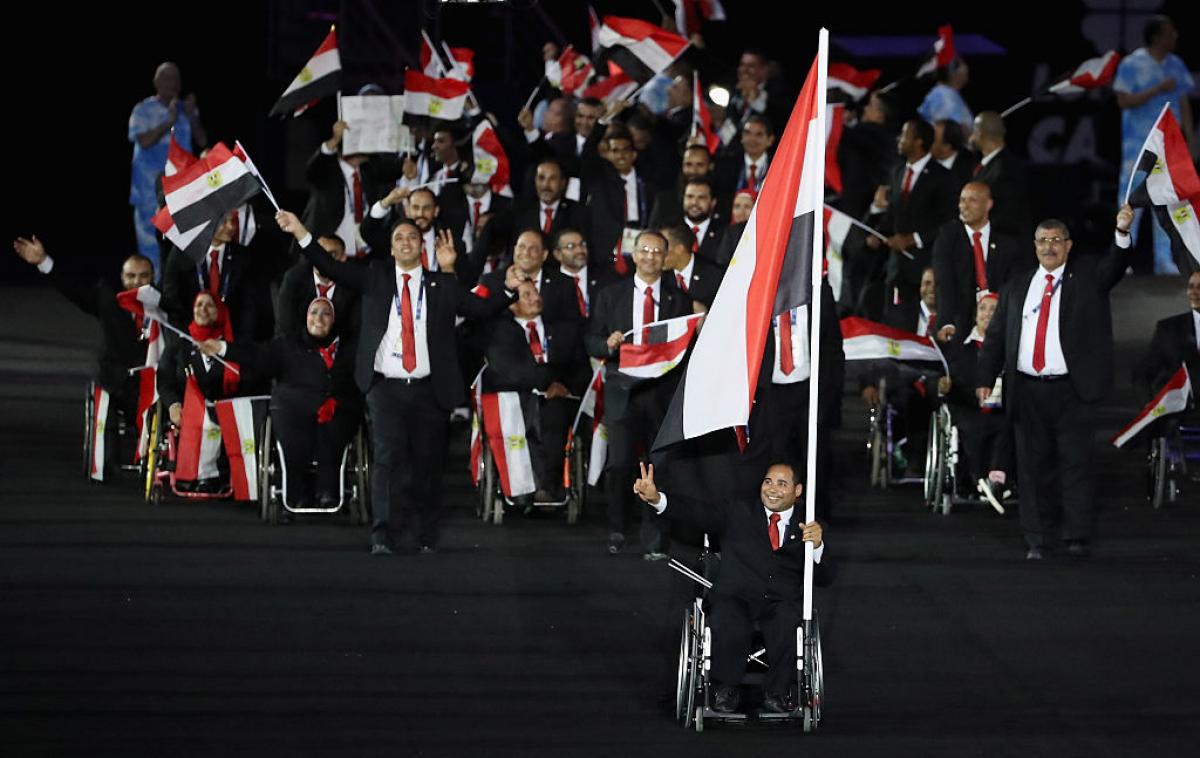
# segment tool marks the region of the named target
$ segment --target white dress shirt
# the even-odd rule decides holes
[[[795,511],[794,506],[778,513],[780,517],[777,526],[779,533],[782,547],[782,541]],[[660,514],[666,510],[668,502],[666,493],[660,491],[658,503],[649,504]],[[820,563],[825,545],[824,539],[821,546],[814,548],[813,558],[815,563]],[[770,517],[774,512],[764,506],[763,511],[769,529]]]
[[[430,375],[430,359],[427,341],[428,301],[424,298],[423,279],[423,270],[420,266],[406,271],[396,265],[395,270],[397,293],[390,308],[387,330],[377,349],[374,362],[374,370],[387,378],[424,378]],[[408,285],[413,311],[413,322],[416,365],[411,372],[404,370],[402,358],[403,353],[401,299],[404,273],[411,275]]]
[[[644,324],[642,314],[646,290],[651,289],[654,302],[655,321],[659,320],[659,315],[661,303],[661,277],[652,284],[645,283],[636,273],[632,280],[635,286],[632,312],[633,335],[636,340],[640,340],[640,335]]]
[[[806,381],[810,377],[808,304],[804,304],[776,317],[775,340],[775,355],[772,374],[772,382],[776,384],[791,384]],[[778,323],[784,318],[788,318],[792,321],[791,334],[791,347],[793,359],[793,369],[791,373],[784,373],[781,364],[781,335]]]
[[[689,255],[689,260],[687,265],[682,269],[676,272],[674,272],[683,277],[683,285],[685,292],[690,287],[692,274],[695,267],[695,255]]]
[[[1022,321],[1018,353],[1018,371],[1032,376],[1063,375],[1068,373],[1059,332],[1059,319],[1061,300],[1062,278],[1065,272],[1065,263],[1052,271],[1048,271],[1040,264],[1027,290],[1022,309]],[[1044,352],[1045,364],[1041,372],[1033,369],[1033,356],[1041,304],[1047,275],[1053,276],[1053,291],[1046,331]]]
[[[1196,310],[1192,310],[1194,331],[1196,340],[1197,349],[1200,350],[1200,311]]]
[[[439,266],[436,254],[437,238],[436,228],[432,226],[423,236],[423,243],[425,247],[426,257],[428,264],[429,271],[439,271]]]
[[[587,137],[577,133],[575,135],[575,156],[581,155],[582,151],[587,140]]]
[[[551,217],[552,221],[556,217],[561,201],[557,201],[552,204],[546,204],[539,201],[539,214],[536,222],[538,229],[543,229],[544,227],[547,209],[551,211]]]
[[[475,204],[479,202],[479,216],[489,212],[493,196],[490,188],[481,197],[475,198],[467,195],[466,199],[468,208],[468,220],[473,230],[477,217],[475,210]]]
[[[751,159],[748,155],[744,155],[744,174],[748,185],[750,173],[749,169],[752,164],[755,168],[755,183],[756,191],[761,190],[763,180],[768,167],[767,154],[765,151],[758,159]]]
[[[973,243],[973,236],[976,231],[980,231],[980,241],[982,246],[983,256],[986,264],[989,256],[990,230],[990,219],[981,229],[977,230],[966,224],[964,226],[967,236],[969,242]]]
[[[632,169],[627,175],[621,176],[624,186],[626,199],[625,202],[625,221],[632,221],[639,220],[639,209],[637,185],[637,174],[636,169]]]
[[[342,239],[347,254],[354,258],[365,245],[360,240],[359,231],[354,218],[354,212],[352,192],[355,167],[346,162],[335,150],[330,150],[323,141],[319,147],[322,154],[332,156],[337,156],[338,165],[344,180],[343,205],[343,215],[334,234]],[[366,202],[364,186],[364,206]]]

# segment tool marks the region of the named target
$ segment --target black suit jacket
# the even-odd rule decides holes
[[[692,300],[700,302],[710,309],[726,269],[699,255],[693,255],[694,264],[685,291]],[[664,271],[664,276],[667,281],[677,284],[676,272],[669,269]]]
[[[403,207],[395,205],[388,209],[388,214],[381,218],[374,218],[368,211],[360,227],[363,238],[371,247],[371,258],[376,260],[391,261],[390,235],[393,225],[404,217]],[[460,284],[468,289],[477,282],[480,269],[476,267],[476,260],[467,254],[462,236],[463,226],[456,228],[444,222],[440,213],[434,224],[435,235],[448,229],[451,233],[457,255],[455,274]],[[434,250],[428,250],[427,254],[432,262],[436,254]]]
[[[299,338],[306,330],[306,317],[308,306],[318,294],[313,275],[313,266],[306,260],[300,260],[286,272],[279,290],[275,336],[280,337]],[[335,286],[332,294],[336,323],[341,334],[352,337],[358,333],[360,313],[358,292],[347,287]]]
[[[871,122],[861,122],[856,125],[845,129],[838,150],[838,161],[842,172],[843,187],[839,208],[853,217],[859,218],[867,212],[877,187],[888,182],[889,173],[895,161],[895,133],[884,125]]]
[[[619,420],[623,418],[631,390],[620,380],[613,381],[619,370],[619,350],[609,351],[607,337],[615,331],[628,332],[633,328],[633,301],[636,286],[630,278],[624,278],[599,290],[593,303],[585,343],[589,355],[596,358],[608,358],[605,372],[605,417],[612,420]],[[660,291],[658,321],[688,315],[694,313],[691,299],[668,282],[665,276]],[[680,366],[663,377],[641,382],[634,387],[633,392],[652,391],[670,392],[677,382]]]
[[[535,197],[514,204],[507,212],[497,214],[486,226],[471,253],[477,269],[481,270],[488,250],[500,250],[502,260],[510,260],[516,240],[520,233],[531,228],[542,229],[544,220],[539,200]],[[587,209],[580,203],[562,198],[551,221],[550,235],[545,241],[548,249],[554,235],[565,229],[575,229],[587,240],[589,224]]]
[[[88,281],[75,278],[63,270],[61,261],[56,261],[48,276],[51,283],[69,300],[83,311],[97,318],[100,324],[101,338],[97,360],[96,381],[113,396],[119,395],[129,380],[128,370],[145,364],[147,345],[137,328],[133,315],[119,307],[116,300],[117,290],[103,279]]]
[[[1100,402],[1111,387],[1113,374],[1113,347],[1110,292],[1124,276],[1132,248],[1125,251],[1113,244],[1105,255],[1090,256],[1077,249],[1070,254],[1060,287],[1059,335],[1071,385],[1080,400],[1087,403]],[[1005,372],[1005,402],[1011,410],[1017,411],[1016,399],[1020,394],[1007,391],[1012,378],[1016,376],[1021,327],[1036,328],[1036,318],[1024,319],[1024,301],[1031,282],[1040,268],[1017,275],[1002,289],[998,308],[991,321],[980,357],[978,386],[992,387],[1001,370]]]
[[[426,271],[422,278],[424,303],[428,310],[427,337],[431,374],[438,405],[448,411],[464,403],[466,399],[459,366],[455,327],[456,314],[471,318],[487,318],[503,310],[516,297],[503,288],[491,293],[487,299],[479,298],[461,286],[453,274]],[[300,252],[325,275],[339,284],[356,289],[361,295],[361,332],[358,343],[355,367],[355,379],[361,391],[366,393],[373,383],[375,354],[386,332],[390,314],[397,296],[395,265],[392,260],[373,259],[365,266],[355,262],[339,262],[331,258],[313,240]]]
[[[542,319],[554,322],[580,320],[580,316],[575,286],[575,282],[559,271],[557,266],[551,265],[558,262],[548,259],[541,269],[539,291],[543,301]],[[482,277],[481,283],[490,292],[498,289],[502,290],[506,271],[502,269],[488,273]]]
[[[216,400],[225,398],[224,382],[225,366],[213,359],[206,367],[203,357],[194,345],[172,335],[167,340],[167,345],[161,357],[156,376],[156,382],[160,400],[164,408],[183,401],[188,374],[194,375],[201,393],[207,400]],[[251,369],[242,366],[238,382],[238,391],[243,392],[252,384]]]
[[[718,155],[714,172],[715,190],[723,197],[731,197],[737,190],[746,186],[748,178],[744,151],[738,146]],[[763,182],[770,168],[774,154],[772,150],[767,151],[767,170],[756,176],[757,190],[761,191]]]
[[[933,246],[932,259],[935,275],[937,313],[940,326],[952,324],[956,327],[956,339],[965,339],[974,325],[977,289],[973,244],[962,221],[955,220],[943,225]],[[999,234],[994,228],[990,231],[985,266],[989,290],[998,293],[1017,270],[1036,260],[1031,254],[1021,255],[1021,246],[1016,239]]]
[[[269,294],[270,267],[261,265],[267,259],[259,257],[256,250],[229,243],[225,247],[221,275],[221,295],[229,313],[235,339],[239,341],[251,341],[269,338],[273,332],[273,313],[270,307]],[[163,290],[162,304],[173,325],[182,328],[191,322],[194,299],[202,288],[207,289],[209,263],[197,264],[185,255],[172,255],[163,272],[162,280]]]
[[[1186,365],[1191,382],[1193,402],[1200,404],[1200,353],[1197,349],[1197,336],[1193,313],[1188,312],[1158,321],[1145,359],[1133,370],[1134,385],[1140,389],[1144,399],[1148,400],[1164,386],[1181,365]]]
[[[528,334],[514,318],[499,318],[495,320],[489,336],[486,354],[488,367],[484,375],[484,391],[511,391],[528,392],[536,389],[543,391],[554,381],[562,383],[573,395],[582,396],[590,378],[590,366],[583,345],[582,324],[579,320],[558,322],[548,321],[544,318],[546,363],[538,363],[534,358],[529,346]]]
[[[1003,147],[995,157],[974,176],[975,180],[985,182],[991,190],[994,205],[990,215],[993,224],[999,232],[1021,239],[1029,239],[1033,232],[1029,203],[1027,172],[1024,161],[1009,148]]]
[[[951,176],[953,189],[956,196],[963,186],[971,181],[974,177],[977,160],[973,154],[966,150],[958,150],[951,166],[948,170]]]
[[[271,409],[315,418],[319,408],[326,398],[333,397],[337,400],[336,414],[360,414],[362,410],[362,398],[354,379],[356,348],[353,340],[342,335],[335,353],[332,368],[327,368],[315,346],[307,343],[301,336],[275,338],[268,342],[255,344],[231,343],[226,346],[225,357],[253,370],[256,376],[273,378],[275,382],[272,391]]]
[[[638,189],[638,210],[636,222],[626,222],[625,184],[612,164],[597,155],[585,154],[582,166],[584,181],[588,188],[589,196],[588,203],[590,224],[589,251],[589,266],[596,266],[607,271],[612,270],[614,265],[614,250],[626,225],[645,228],[649,223],[651,204],[659,189],[636,169]]]
[[[312,190],[302,218],[305,226],[318,235],[332,235],[341,223],[345,209],[346,196],[350,190],[341,171],[338,155],[326,155],[318,148],[306,163],[305,177]],[[402,165],[398,156],[383,154],[373,154],[360,167],[364,198],[364,221],[371,205],[389,193],[402,174]]]
[[[740,598],[754,603],[788,601],[802,600],[804,574],[803,505],[798,501],[780,541],[780,548],[772,551],[768,529],[769,522],[764,506],[759,498],[738,498],[715,502],[667,493],[667,505],[662,515],[670,519],[683,521],[710,534],[719,536],[721,548],[721,565],[714,592]],[[834,568],[827,548],[823,554],[821,563],[814,564],[814,583],[824,586],[832,582]]]

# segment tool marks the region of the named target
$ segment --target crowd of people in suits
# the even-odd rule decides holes
[[[199,263],[159,238],[160,256],[132,255],[121,270],[124,289],[159,281],[165,314],[193,339],[170,338],[158,372],[158,395],[175,422],[189,376],[209,399],[271,390],[280,436],[294,455],[325,463],[315,482],[294,481],[299,499],[326,504],[333,496],[329,467],[365,415],[371,420],[373,520],[368,540],[372,553],[390,554],[408,524],[416,548],[432,552],[438,543],[441,485],[451,419],[462,415],[479,368],[486,391],[538,392],[538,498],[560,495],[564,438],[595,367],[606,361],[603,403],[608,436],[606,479],[608,552],[625,551],[628,520],[641,510],[641,550],[651,560],[666,557],[670,532],[665,519],[635,498],[634,483],[678,382],[678,371],[631,386],[616,379],[622,343],[644,325],[709,309],[771,165],[773,148],[793,102],[779,69],[755,49],[740,56],[737,92],[713,114],[723,138],[713,151],[692,128],[692,73],[685,62],[672,65],[665,112],[655,113],[643,105],[557,95],[497,130],[513,168],[513,198],[473,179],[469,119],[416,123],[413,152],[345,154],[346,123],[338,120],[307,161],[308,201],[301,213],[270,210],[261,196],[220,218],[209,251]],[[855,236],[844,248],[841,282],[823,287],[818,461],[821,516],[830,515],[830,433],[840,422],[845,369],[837,318],[854,315],[938,342],[946,354],[950,375],[880,365],[858,373],[865,403],[878,404],[877,381],[887,371],[905,406],[947,398],[976,412],[1003,374],[1007,421],[967,413],[968,456],[979,479],[1002,482],[1005,471],[1021,470],[1022,523],[1032,558],[1051,542],[1051,528],[1039,520],[1055,476],[1044,464],[1055,457],[1071,485],[1060,494],[1068,515],[1061,535],[1083,554],[1092,535],[1090,459],[1093,408],[1111,384],[1112,349],[1108,293],[1127,270],[1130,223],[1127,207],[1116,216],[1114,248],[1106,256],[1070,255],[1071,234],[1061,221],[1033,223],[1024,161],[1007,145],[1005,123],[996,112],[908,115],[882,90],[849,109],[837,159],[845,186],[829,203],[880,233]],[[775,462],[805,455],[810,341],[807,305],[776,317],[752,414],[750,448]],[[16,251],[103,323],[100,383],[127,409],[137,394],[127,370],[144,363],[144,329],[114,304],[110,285],[88,291],[33,238],[17,240]],[[1142,379],[1148,388],[1175,360],[1195,361],[1195,352],[1166,325]],[[178,101],[178,69],[167,67],[162,118],[199,120]],[[170,138],[157,122],[132,138],[144,152]],[[258,233],[247,241],[246,214],[256,218]],[[914,418],[912,439],[926,421]]]

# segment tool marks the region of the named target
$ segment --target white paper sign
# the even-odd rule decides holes
[[[348,155],[360,153],[396,153],[412,149],[412,137],[410,129],[401,123],[404,110],[404,96],[369,96],[342,96],[341,101],[341,117],[349,126],[343,137],[343,154]]]

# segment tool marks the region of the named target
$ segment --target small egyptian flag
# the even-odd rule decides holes
[[[474,170],[471,179],[472,183],[487,184],[494,193],[506,197],[514,196],[510,185],[510,167],[508,158],[491,124],[485,119],[477,125],[473,134],[473,148]]]
[[[583,98],[596,98],[606,103],[618,102],[630,96],[639,87],[638,83],[625,74],[617,64],[610,60],[608,63],[609,75],[586,88],[583,92]]]
[[[486,364],[477,374],[470,387],[471,432],[470,441],[469,470],[472,486],[478,486],[483,445],[483,428],[481,416],[482,410],[482,376],[486,368]]]
[[[701,315],[696,314],[651,323],[633,333],[631,342],[622,343],[619,354],[618,377],[612,377],[631,385],[630,379],[637,381],[660,377],[675,368],[682,360],[696,332]]]
[[[218,143],[204,158],[198,160],[187,168],[171,176],[164,176],[162,182],[166,206],[175,225],[183,233],[209,222],[223,218],[225,214],[243,204],[261,189],[260,182],[244,163],[222,143]]]
[[[843,250],[848,236],[853,226],[851,217],[844,213],[826,205],[824,209],[825,253],[825,275],[834,294],[835,301],[840,302],[842,295],[844,260]]]
[[[167,161],[164,167],[164,176],[171,176],[185,169],[197,161],[196,156],[181,147],[175,139],[173,130],[169,140]]]
[[[211,222],[206,222],[186,232],[181,232],[175,223],[167,207],[163,205],[152,219],[152,223],[166,239],[196,263],[202,262],[206,253],[215,230]]]
[[[269,116],[279,115],[285,116],[290,112],[296,117],[324,97],[337,93],[340,87],[341,67],[335,29],[331,30],[313,55],[270,110]]]
[[[1181,366],[1168,382],[1134,419],[1112,438],[1111,443],[1116,447],[1121,447],[1147,426],[1163,415],[1180,412],[1187,408],[1191,387],[1186,366]]]
[[[551,86],[560,90],[567,96],[583,97],[583,93],[593,74],[593,67],[588,57],[577,52],[572,46],[568,45],[558,59],[546,61],[545,66],[545,77]]]
[[[104,481],[105,458],[106,454],[105,445],[105,432],[109,414],[110,394],[97,383],[94,388],[92,428],[93,434],[89,464],[89,476],[91,480],[100,482]]]
[[[597,38],[606,58],[615,62],[632,79],[642,85],[666,69],[690,45],[686,39],[649,22],[637,19],[605,15]]]
[[[157,384],[156,380],[157,370],[155,366],[145,366],[136,370],[139,388],[136,412],[136,427],[138,442],[135,451],[134,462],[140,461],[147,455],[149,447],[150,417],[154,404],[158,399]]]
[[[259,497],[256,430],[260,428],[267,412],[267,397],[240,397],[216,401],[214,405],[230,470],[230,482],[235,500],[254,501]]]
[[[1114,77],[1116,69],[1121,57],[1116,51],[1108,51],[1104,55],[1086,60],[1075,69],[1068,77],[1057,82],[1049,87],[1049,91],[1058,94],[1076,94],[1092,89],[1096,89],[1109,85]]]
[[[588,484],[593,486],[597,484],[606,464],[607,458],[608,434],[604,418],[604,368],[602,364],[596,370],[580,405],[580,412],[588,415],[591,419],[592,432],[589,459],[589,469]]]
[[[188,376],[185,389],[176,463],[176,477],[182,481],[198,481],[216,478],[219,474],[217,465],[222,445],[221,429],[210,417],[207,411],[205,399],[194,376]]]
[[[405,73],[405,98],[404,109],[405,113],[445,120],[455,120],[461,118],[470,88],[466,82],[451,78],[432,78],[416,71],[410,70]]]
[[[693,73],[693,82],[692,127],[691,135],[703,134],[704,143],[711,155],[715,154],[721,143],[720,138],[713,132],[711,115],[707,105],[706,99],[702,91],[698,73]]]
[[[948,67],[956,55],[955,50],[952,26],[947,24],[939,27],[937,31],[937,38],[933,44],[931,54],[919,68],[916,74],[916,78],[934,74],[939,70]]]
[[[482,393],[482,413],[488,444],[492,452],[504,495],[510,498],[533,493],[537,490],[526,431],[526,426],[521,406],[520,395],[516,392]]]
[[[881,76],[881,69],[869,69],[860,71],[847,64],[841,63],[834,63],[829,65],[827,84],[828,98],[829,102],[856,102],[863,99]]]
[[[1168,102],[1163,108],[1148,135],[1132,174],[1128,202],[1137,207],[1176,205],[1186,200],[1200,196],[1200,178],[1192,161],[1187,142],[1174,116]],[[1139,181],[1137,177],[1144,172],[1144,177]]]
[[[845,361],[892,359],[911,361],[941,361],[940,354],[930,338],[858,317],[848,317],[840,321]]]

